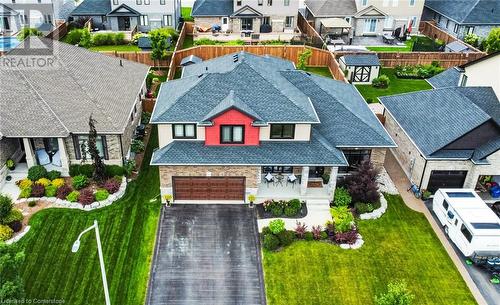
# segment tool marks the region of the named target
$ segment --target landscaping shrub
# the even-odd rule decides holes
[[[471,33],[469,34],[467,34],[464,38],[464,42],[465,42],[475,47],[477,47],[479,44],[479,36],[477,34]]]
[[[300,213],[302,205],[301,201],[298,199],[293,199],[289,201],[288,201],[286,206],[284,210],[284,214],[289,217],[294,216]]]
[[[323,240],[328,239],[328,233],[324,231],[321,231],[320,234],[320,239]]]
[[[31,207],[35,207],[37,204],[37,202],[35,201],[30,201],[29,203],[28,201],[28,206]]]
[[[64,186],[59,187],[57,191],[56,196],[58,199],[62,199],[62,200],[66,199],[67,196],[71,193],[72,189],[71,187],[67,185],[62,185]]]
[[[94,195],[91,189],[84,189],[80,191],[78,198],[78,202],[79,202],[83,205],[88,205],[93,203],[94,201]]]
[[[403,66],[395,66],[395,73],[398,78],[417,79],[428,78],[438,74],[445,70],[441,67],[440,67],[438,62],[433,62],[432,64],[426,65],[419,65],[409,66],[411,65]]]
[[[9,226],[1,225],[0,226],[0,241],[4,241],[8,240],[12,237],[14,232],[13,231]]]
[[[51,185],[57,187],[55,188],[59,188],[65,184],[65,180],[62,178],[57,178],[53,180],[52,179]]]
[[[16,233],[20,231],[21,231],[22,227],[22,222],[20,221],[15,221],[8,224],[8,226],[12,229],[14,233]]]
[[[313,237],[316,241],[317,240],[321,239],[321,235],[322,229],[320,225],[316,225],[318,226],[312,226],[312,230],[311,231],[313,235]]]
[[[94,167],[92,164],[84,164],[82,165],[70,165],[70,169],[69,172],[71,177],[73,177],[79,175],[84,175],[89,178],[93,177]]]
[[[11,197],[7,195],[4,195],[0,194],[0,222],[10,214],[13,208],[13,201]]]
[[[27,187],[23,189],[21,189],[21,194],[20,192],[19,198],[27,198],[31,197],[31,191],[32,191],[31,187]]]
[[[266,226],[262,228],[262,235],[271,234],[272,234],[272,233],[269,227],[267,226]]]
[[[280,245],[284,247],[289,245],[294,241],[295,237],[295,233],[296,232],[292,231],[285,230],[275,235],[278,237]]]
[[[108,193],[112,194],[116,193],[119,189],[121,184],[120,182],[116,181],[117,180],[112,178],[105,181],[105,182],[102,187],[106,190],[108,191]]]
[[[312,232],[306,232],[304,236],[304,238],[306,241],[310,241],[314,240],[314,237]]]
[[[10,212],[6,217],[2,218],[1,224],[3,224],[7,225],[13,222],[18,221],[22,221],[24,217],[21,210],[17,209],[18,208],[13,208]]]
[[[273,234],[277,234],[285,230],[285,224],[283,220],[281,219],[275,219],[277,220],[272,220],[269,224],[269,228]]]
[[[103,189],[99,189],[95,194],[95,197],[96,201],[101,201],[106,200],[109,196],[109,194],[107,190]]]
[[[300,222],[297,222],[297,225],[295,229],[295,233],[297,237],[297,238],[302,239],[304,238],[305,234],[307,231],[307,226],[304,224]]]
[[[388,284],[388,290],[387,292],[375,297],[375,305],[411,305],[415,297],[414,296],[407,287],[406,281],[395,281],[397,282],[392,282]]]
[[[45,187],[51,184],[51,180],[50,180],[46,178],[40,178],[42,179],[38,179],[36,182],[36,184],[39,184],[44,186]]]
[[[339,244],[353,244],[356,242],[358,235],[358,233],[356,229],[351,229],[351,230],[344,232],[339,232],[335,233],[334,237],[334,241]]]
[[[124,167],[123,167],[125,171],[126,176],[129,177],[135,169],[136,168],[136,164],[135,160],[127,160],[125,163]]]
[[[45,188],[43,185],[35,183],[31,188],[31,197],[43,197],[45,193]]]
[[[141,140],[135,139],[133,139],[131,145],[131,151],[135,153],[139,153],[144,151],[145,149],[145,145]]]
[[[146,111],[143,111],[141,115],[141,123],[144,124],[148,124],[150,120],[151,116],[151,113]]]
[[[279,248],[280,244],[278,237],[272,234],[265,234],[263,240],[263,248],[269,251],[274,251]]]
[[[79,169],[80,169],[80,165],[74,164],[73,164],[69,166],[69,175],[72,177],[80,174]]]
[[[107,165],[105,166],[106,176],[109,177],[119,176],[123,176],[125,175],[125,171],[123,167],[118,165]]]
[[[77,202],[78,198],[80,193],[79,192],[75,190],[76,191],[72,191],[66,196],[66,200],[70,202]]]
[[[61,177],[61,172],[56,170],[52,170],[47,173],[47,178],[51,180],[57,179]]]
[[[338,207],[341,206],[348,206],[351,204],[352,200],[352,199],[347,189],[343,187],[337,187],[334,194],[334,205]]]
[[[357,202],[374,203],[379,201],[380,195],[378,190],[378,186],[376,181],[379,171],[375,169],[369,160],[364,160],[360,165],[355,173],[346,178],[345,185],[346,185],[353,202]]]
[[[20,181],[16,182],[16,183],[21,190],[25,188],[30,187],[33,185],[33,181],[29,179],[25,178],[27,179],[18,180]]]
[[[45,196],[48,197],[55,197],[57,192],[58,187],[54,185],[49,185],[45,187]]]
[[[281,216],[283,213],[283,209],[282,205],[278,202],[274,202],[276,203],[270,207],[270,212],[271,212],[273,216]]]
[[[85,187],[89,184],[88,178],[84,175],[77,175],[72,178],[72,183],[73,187],[77,190],[79,190]]]
[[[354,207],[356,210],[358,214],[370,213],[371,212],[375,209],[373,204],[369,203],[368,203],[359,202],[355,203]]]
[[[229,41],[224,42],[220,41],[218,41],[206,38],[202,38],[193,42],[194,47],[195,46],[204,45],[245,45],[245,41],[244,41],[240,39]]]
[[[334,222],[336,231],[339,232],[345,232],[349,231],[352,227],[352,222],[354,221],[354,217],[350,211],[347,207],[343,206],[344,207],[338,207],[330,208],[330,212]]]
[[[106,33],[104,34],[96,34],[92,36],[92,45],[94,46],[115,45],[122,45],[126,43],[124,33]]]
[[[486,39],[483,40],[482,44],[484,51],[485,51],[490,54],[495,52],[500,51],[500,27],[496,27],[491,30]]]
[[[35,181],[39,179],[47,177],[47,170],[41,165],[37,165],[30,168],[29,169],[27,178],[33,181]]]
[[[378,88],[388,88],[388,87],[390,83],[389,77],[383,74],[378,77],[372,80],[372,86]]]
[[[91,36],[89,30],[85,28],[86,29],[74,29],[67,33],[65,40],[68,43],[74,45],[78,44],[80,46],[85,48],[90,47],[91,43]]]

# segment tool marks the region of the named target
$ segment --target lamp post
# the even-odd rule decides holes
[[[80,245],[80,238],[86,233],[95,228],[96,239],[97,243],[98,253],[100,263],[102,278],[104,290],[105,298],[106,305],[111,305],[109,294],[108,286],[106,277],[106,273],[104,263],[102,248],[97,220],[94,220],[94,224],[90,227],[81,232],[77,239],[74,243],[72,247],[72,252],[75,253],[79,251]]]

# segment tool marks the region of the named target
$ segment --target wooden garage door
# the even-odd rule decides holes
[[[245,188],[245,177],[174,177],[173,180],[174,196],[174,200],[244,200]]]
[[[462,188],[466,179],[467,171],[444,171],[433,170],[431,173],[427,189],[433,193],[440,188]]]

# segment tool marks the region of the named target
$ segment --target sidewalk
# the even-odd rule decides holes
[[[389,150],[386,155],[384,166],[407,206],[413,210],[423,213],[425,216],[439,239],[466,283],[478,304],[483,305],[487,305],[486,301],[482,295],[450,243],[438,224],[436,222],[430,212],[425,206],[424,202],[414,197],[413,193],[406,191],[410,185],[410,182],[404,173],[398,162]]]

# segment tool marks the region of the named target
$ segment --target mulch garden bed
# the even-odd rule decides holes
[[[283,214],[280,216],[274,216],[271,212],[267,211],[264,210],[263,204],[256,204],[255,206],[257,213],[258,219],[279,218],[302,218],[306,216],[308,212],[305,200],[304,202],[301,202],[301,209],[299,213],[294,216],[289,217]]]

